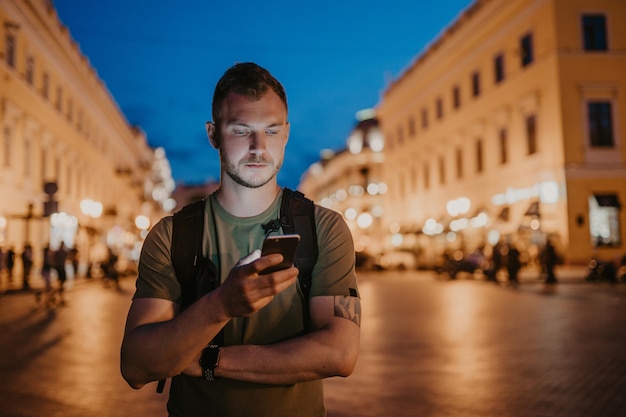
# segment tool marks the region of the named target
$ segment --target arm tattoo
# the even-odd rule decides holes
[[[355,323],[360,327],[361,321],[361,307],[359,298],[350,296],[334,296],[334,316],[344,318],[349,320]]]

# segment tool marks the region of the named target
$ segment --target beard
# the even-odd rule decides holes
[[[263,186],[275,178],[282,165],[282,160],[275,164],[273,160],[268,160],[261,156],[253,156],[235,163],[230,160],[226,154],[222,151],[220,155],[221,162],[226,174],[234,181],[238,184],[248,188],[258,188]],[[251,174],[246,176],[244,172],[248,164],[256,164],[270,166],[272,169],[270,174],[261,173]]]

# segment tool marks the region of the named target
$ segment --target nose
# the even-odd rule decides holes
[[[264,132],[258,133],[260,132],[254,132],[250,137],[250,144],[249,149],[251,153],[259,154],[266,150],[266,144],[267,140],[265,136]]]

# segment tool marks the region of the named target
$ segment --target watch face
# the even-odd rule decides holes
[[[219,347],[215,345],[211,345],[203,350],[200,361],[200,365],[204,368],[209,368],[209,367],[213,368],[217,366],[219,361]]]

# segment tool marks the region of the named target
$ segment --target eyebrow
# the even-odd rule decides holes
[[[244,127],[251,128],[252,126],[242,121],[236,120],[226,123],[226,126],[240,126]],[[279,122],[273,123],[264,127],[264,129],[277,127],[281,127],[289,123],[286,120],[283,124]]]

